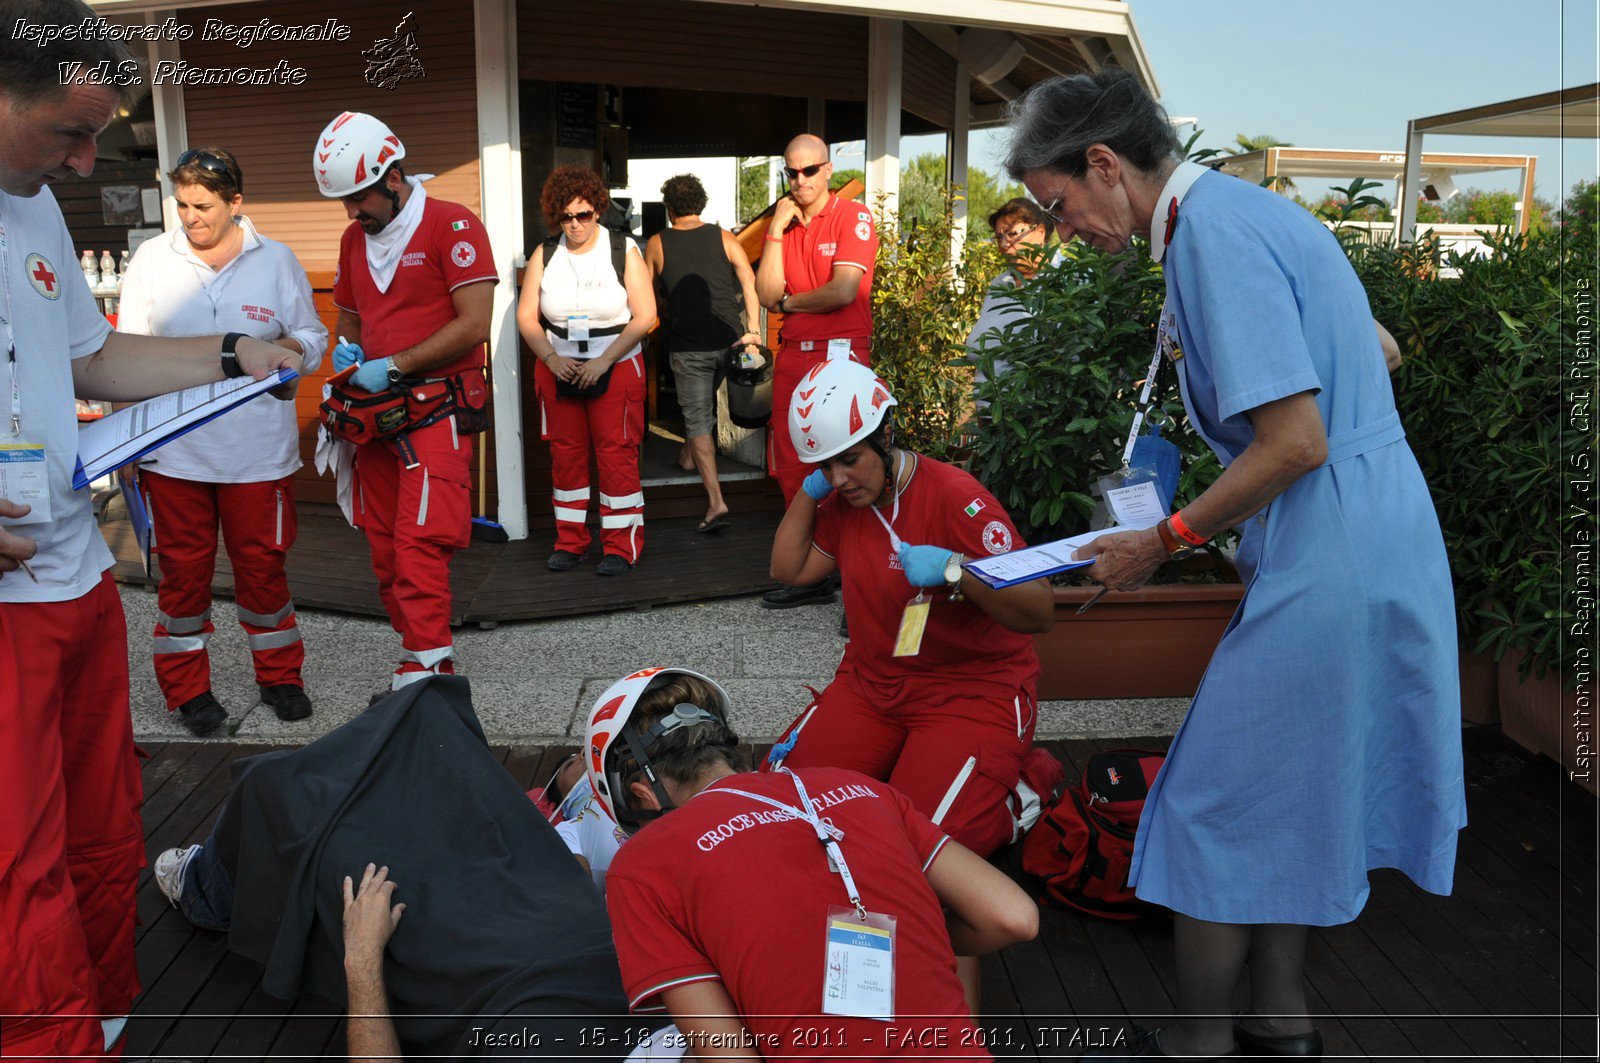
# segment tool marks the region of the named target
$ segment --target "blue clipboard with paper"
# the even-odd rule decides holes
[[[141,490],[136,467],[129,465],[118,470],[117,475],[120,487],[127,509],[129,522],[136,538],[146,577],[151,574],[154,539],[153,518]]]
[[[969,561],[963,567],[990,587],[999,589],[1093,564],[1093,559],[1073,560],[1073,554],[1076,549],[1107,533],[1109,529],[1084,533],[1076,536],[999,555]]]

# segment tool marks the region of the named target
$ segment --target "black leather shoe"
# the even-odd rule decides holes
[[[583,555],[564,550],[557,549],[547,561],[547,568],[551,571],[559,572],[568,571],[577,566],[583,559]]]
[[[820,604],[833,601],[834,594],[830,580],[824,580],[815,584],[803,586],[789,586],[770,591],[763,595],[760,603],[764,608],[781,609],[813,604]]]
[[[601,576],[617,576],[625,573],[632,567],[628,561],[619,555],[611,554],[605,554],[596,568],[597,574]]]
[[[1234,1038],[1242,1054],[1252,1056],[1289,1056],[1321,1059],[1323,1055],[1323,1043],[1320,1031],[1317,1027],[1306,1033],[1283,1035],[1252,1034],[1236,1021],[1233,1027]]]
[[[219,731],[228,719],[228,714],[217,700],[212,692],[208,690],[180,705],[178,711],[186,728],[196,737],[206,737]]]
[[[279,719],[285,721],[296,721],[309,717],[313,711],[312,704],[302,687],[290,683],[260,687],[262,701],[271,707]]]
[[[1201,1057],[1171,1057],[1163,1048],[1160,1042],[1161,1028],[1142,1031],[1137,1031],[1128,1042],[1114,1047],[1092,1049],[1084,1053],[1081,1058],[1178,1058],[1197,1059]],[[1245,1054],[1238,1046],[1222,1056],[1206,1058],[1215,1059],[1234,1058]]]

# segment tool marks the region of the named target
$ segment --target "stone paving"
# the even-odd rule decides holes
[[[762,609],[754,597],[546,621],[508,623],[486,631],[470,625],[456,630],[457,669],[472,680],[475,706],[489,741],[498,744],[574,743],[595,698],[615,679],[639,667],[670,664],[694,668],[723,682],[735,704],[735,729],[752,741],[771,741],[808,702],[807,684],[820,689],[830,678],[845,645],[837,633],[843,608],[837,604],[777,611]],[[259,702],[242,631],[235,621],[232,600],[218,598],[213,607],[216,630],[210,643],[214,693],[231,714],[229,732],[215,740],[298,744],[314,738],[365,709],[371,692],[385,688],[400,642],[384,620],[308,610],[298,615],[307,653],[304,677],[317,711],[307,720],[285,724]],[[1038,739],[1172,734],[1189,702],[1180,698],[1115,701],[1057,701],[1041,703]],[[125,585],[121,591],[128,618],[135,736],[144,742],[191,738],[177,717],[166,710],[150,664],[149,638],[156,612],[155,592]]]

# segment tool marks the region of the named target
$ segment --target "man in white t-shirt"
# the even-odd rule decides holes
[[[76,265],[73,243],[48,185],[93,171],[96,141],[121,104],[121,90],[94,80],[62,86],[58,63],[119,72],[137,69],[125,44],[103,40],[56,40],[44,45],[0,32],[0,773],[6,797],[0,804],[0,1017],[0,1041],[8,1055],[99,1056],[121,1030],[115,1019],[104,1028],[96,1015],[126,1015],[140,987],[134,959],[135,887],[143,861],[139,775],[131,736],[126,628],[119,598],[107,571],[114,562],[98,530],[87,493],[72,488],[77,436],[74,399],[130,401],[246,373],[260,379],[279,367],[300,368],[301,358],[281,347],[245,338],[156,339],[111,333]],[[62,26],[98,20],[82,0],[7,0],[7,23]]]

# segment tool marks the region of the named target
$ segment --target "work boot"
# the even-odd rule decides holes
[[[313,711],[312,704],[302,687],[294,684],[280,684],[260,687],[262,701],[273,709],[279,719],[285,721],[296,721],[309,717]]]
[[[177,710],[185,726],[191,734],[197,737],[206,737],[218,731],[228,721],[228,715],[211,691],[207,690],[179,706]]]
[[[603,576],[614,576],[624,574],[632,567],[628,561],[620,555],[612,554],[606,554],[601,560],[597,567],[597,574]]]
[[[787,586],[765,593],[760,601],[763,608],[780,609],[831,602],[835,596],[830,580],[825,579],[815,584],[803,586]]]
[[[547,567],[550,571],[559,572],[569,571],[578,565],[583,559],[583,555],[564,550],[558,549],[550,557],[547,561]]]

